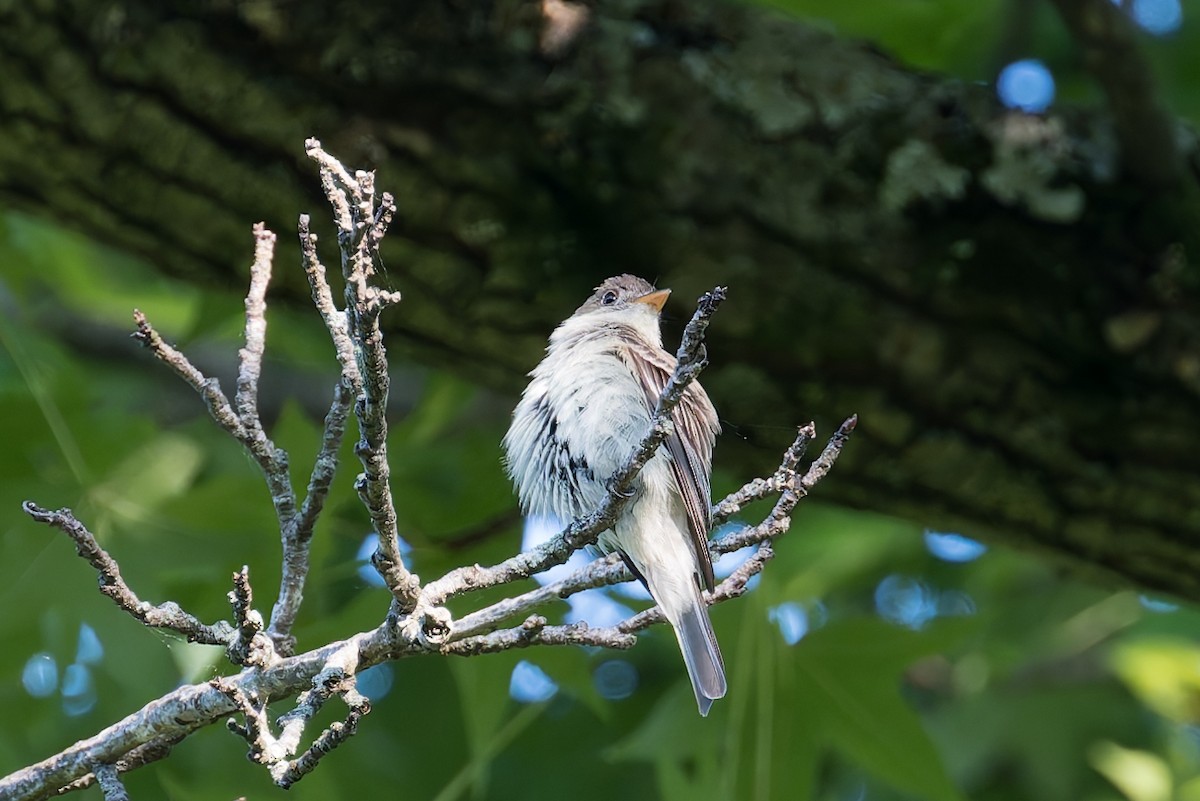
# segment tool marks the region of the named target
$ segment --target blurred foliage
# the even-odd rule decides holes
[[[754,591],[712,613],[730,671],[730,693],[705,721],[697,717],[671,635],[654,629],[629,653],[547,648],[468,659],[416,658],[389,666],[390,686],[353,739],[290,792],[292,798],[510,799],[519,798],[731,799],[1032,799],[1200,799],[1200,655],[1197,610],[1073,579],[1041,555],[991,549],[969,561],[937,551],[919,524],[822,506],[816,489]],[[225,596],[231,571],[249,564],[260,609],[269,609],[278,579],[278,539],[268,498],[251,461],[210,423],[199,402],[124,335],[135,304],[173,341],[229,371],[235,362],[241,321],[241,298],[186,287],[62,231],[11,214],[0,219],[0,599],[0,773],[8,773],[92,734],[170,689],[229,671],[220,652],[139,627],[96,591],[94,575],[64,537],[22,516],[20,501],[72,507],[118,559],[130,584],[148,601],[174,600],[208,620],[227,615]],[[398,365],[391,456],[399,516],[417,570],[428,578],[462,563],[495,561],[519,549],[521,521],[499,463],[499,443],[511,404],[449,377]],[[1009,2],[771,0],[770,4],[853,37],[868,39],[918,67],[986,81],[1011,58],[1039,57],[1053,69],[1062,99],[1097,100],[1048,4]],[[339,475],[314,541],[314,567],[297,633],[304,649],[378,624],[389,598],[363,578],[357,553],[370,526],[352,491],[353,459]],[[266,381],[274,388],[271,435],[290,452],[297,483],[302,486],[319,438],[322,401],[306,388],[333,386],[333,356],[314,313],[271,308]],[[182,744],[167,760],[127,777],[133,797],[185,800],[282,797],[233,736],[214,726]],[[1148,43],[1173,109],[1200,119],[1198,20],[1187,14],[1179,32]],[[521,659],[536,664],[559,689],[549,700],[521,705],[509,695],[511,675]],[[637,687],[623,700],[606,700],[596,688],[595,669],[616,658],[636,669]],[[751,477],[722,474],[718,447],[717,494]],[[762,453],[762,471],[771,470],[779,454]]]

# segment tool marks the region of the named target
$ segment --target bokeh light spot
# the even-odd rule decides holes
[[[938,614],[936,594],[924,583],[917,579],[911,577],[894,574],[886,577],[878,584],[875,593],[875,601],[878,614],[886,620],[914,629],[921,628]]]
[[[1135,22],[1149,33],[1161,36],[1169,34],[1178,30],[1182,23],[1182,8],[1179,0],[1133,0],[1132,7],[1132,15]]]
[[[90,665],[99,663],[103,657],[104,649],[94,629],[88,623],[81,623],[78,638],[76,658],[77,663]]]
[[[618,659],[612,659],[603,662],[597,666],[593,674],[593,682],[598,694],[605,699],[615,701],[627,698],[633,694],[638,684],[638,673],[635,667],[626,660]]]
[[[633,615],[633,610],[622,604],[600,589],[592,589],[569,596],[568,600],[570,608],[564,619],[568,623],[584,622],[593,627],[601,627],[614,626]]]
[[[777,625],[784,640],[789,645],[795,645],[809,632],[809,620],[807,610],[798,602],[785,602],[768,610],[768,619]]]
[[[957,533],[938,532],[927,529],[924,533],[924,539],[926,547],[932,555],[946,562],[964,563],[972,561],[983,555],[987,550],[987,546],[983,544]]]
[[[382,577],[375,568],[371,560],[374,553],[378,549],[379,539],[378,534],[371,532],[365,537],[358,550],[356,560],[359,564],[357,572],[361,580],[370,586],[379,587],[386,587],[385,583]],[[412,549],[411,545],[401,537],[398,537],[398,548],[400,552],[402,561],[406,568],[412,569],[411,553]]]
[[[373,702],[381,699],[389,693],[394,683],[394,669],[389,663],[376,665],[361,672],[357,676],[357,690]]]
[[[1144,595],[1139,595],[1139,602],[1144,609],[1156,613],[1169,613],[1177,611],[1179,608],[1178,604]]]
[[[76,663],[68,666],[64,672],[62,686],[62,702],[64,712],[69,716],[77,716],[85,714],[93,708],[97,701],[97,694],[90,669],[84,665]]]
[[[58,670],[56,660],[49,654],[42,651],[31,656],[27,661],[22,672],[22,682],[25,689],[31,696],[40,698],[49,696],[56,690],[58,683]]]
[[[999,99],[1006,107],[1019,109],[1026,112],[1035,113],[1043,112],[1053,102],[1055,95],[1055,81],[1050,72],[1042,62],[1032,59],[1025,59],[1010,63],[1002,69],[997,79],[996,88]]]
[[[546,701],[553,697],[558,691],[558,686],[541,668],[526,660],[522,660],[514,668],[511,676],[509,692],[511,697],[522,703],[534,703]]]

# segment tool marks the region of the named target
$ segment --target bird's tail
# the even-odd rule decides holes
[[[678,619],[671,621],[695,694],[700,714],[706,717],[714,700],[725,696],[727,688],[723,659],[709,617],[707,608],[697,590],[695,590],[692,604],[677,615]]]

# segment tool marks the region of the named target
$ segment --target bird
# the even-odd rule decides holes
[[[551,333],[543,360],[532,370],[503,441],[505,469],[515,485],[523,513],[571,520],[597,509],[608,491],[609,480],[648,433],[654,408],[676,366],[676,359],[662,347],[660,313],[670,293],[634,275],[623,274],[606,279],[580,307]],[[721,427],[715,408],[699,382],[690,383],[672,414],[673,430],[635,478],[629,501],[612,526],[597,539],[602,551],[619,553],[633,575],[643,583],[674,631],[702,717],[707,715],[714,701],[727,693],[724,663],[702,593],[715,588],[708,538],[711,521],[710,489],[712,452]]]

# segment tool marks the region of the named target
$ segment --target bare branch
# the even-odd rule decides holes
[[[361,379],[354,387],[357,394],[354,409],[361,435],[355,449],[364,469],[354,484],[367,509],[380,542],[372,560],[402,612],[416,608],[420,593],[419,579],[404,566],[400,552],[387,453],[387,403],[391,384],[379,318],[382,309],[399,301],[399,296],[369,284],[382,234],[395,209],[391,195],[384,194],[378,218],[374,204],[374,174],[358,171],[352,178],[339,162],[323,150],[318,139],[306,140],[306,154],[320,166],[322,185],[335,212],[345,285],[347,327]],[[321,294],[317,281],[324,282],[323,269],[319,272],[314,249],[312,259],[306,255],[306,266],[315,294]],[[335,324],[330,330],[338,346],[338,334]],[[317,305],[325,304],[322,296]]]
[[[325,419],[322,443],[311,475],[296,532],[297,538],[306,541],[311,537],[313,527],[322,509],[336,471],[338,454],[344,435],[352,398],[350,389],[344,381],[339,381],[334,387],[334,397]]]
[[[768,561],[774,557],[774,551],[769,541],[762,541],[754,554],[744,562],[725,579],[721,581],[712,593],[705,596],[707,603],[712,605],[733,599],[744,594],[751,578],[761,572]],[[656,606],[637,614],[612,628],[619,632],[629,634],[642,630],[665,620],[661,610]]]
[[[96,767],[94,772],[97,782],[100,786],[106,801],[129,801],[129,796],[118,774],[117,768],[111,764],[101,764]]]
[[[125,773],[164,758],[171,753],[173,748],[185,735],[180,734],[170,738],[159,738],[132,749],[125,756],[114,763],[118,773]],[[83,775],[74,781],[50,791],[50,795],[63,795],[95,785],[97,780],[94,772]]]
[[[299,216],[298,229],[303,262],[310,287],[314,304],[321,315],[334,343],[336,355],[344,378],[348,381],[356,397],[362,390],[362,381],[355,354],[354,345],[350,337],[346,313],[336,307],[328,281],[326,268],[321,262],[316,252],[317,236],[310,231],[310,218],[306,213]]]
[[[370,711],[369,701],[357,691],[355,674],[358,664],[358,652],[353,643],[348,642],[329,654],[322,670],[311,679],[311,688],[300,694],[295,707],[280,718],[281,732],[278,738],[271,735],[266,702],[259,694],[248,691],[236,681],[224,679],[214,680],[213,685],[239,707],[246,721],[245,726],[228,720],[228,727],[251,744],[250,759],[267,767],[277,785],[287,788],[314,768],[319,760],[355,733],[359,719]],[[342,698],[350,710],[345,721],[336,722],[319,735],[299,758],[288,760],[298,749],[305,727],[330,698],[336,696]]]
[[[223,620],[208,626],[173,602],[155,605],[142,601],[124,581],[117,563],[97,542],[94,535],[66,508],[53,511],[41,508],[29,500],[23,503],[23,510],[35,520],[55,527],[67,534],[75,544],[78,554],[84,558],[99,572],[99,590],[137,620],[148,626],[176,631],[192,642],[226,646],[235,634],[232,627]]]
[[[783,491],[792,477],[808,445],[816,437],[815,425],[811,422],[799,429],[797,437],[785,452],[784,457],[778,469],[771,477],[764,479],[754,479],[716,504],[713,509],[713,520],[715,524],[725,521],[741,512],[746,505]]]
[[[135,308],[133,315],[137,330],[131,336],[153,352],[156,357],[167,365],[201,396],[215,421],[243,445],[247,440],[247,433],[229,401],[221,389],[217,379],[204,376],[182,353],[166,343],[149,322],[145,314]]]
[[[782,492],[772,510],[765,519],[756,526],[744,528],[719,538],[712,543],[714,553],[727,553],[780,536],[790,528],[791,513],[797,504],[828,472],[836,461],[857,424],[857,416],[852,416],[843,423],[830,439],[820,455],[813,462],[803,476],[794,476]]]
[[[253,594],[249,579],[248,566],[243,566],[241,570],[233,574],[234,588],[228,595],[237,628],[237,634],[227,649],[230,660],[236,664],[244,666],[267,667],[278,660],[272,639],[263,634],[264,624],[261,614],[253,608]]]
[[[340,691],[339,696],[347,705],[349,709],[347,716],[343,721],[333,723],[315,739],[311,745],[297,758],[287,763],[275,776],[276,783],[281,787],[286,789],[313,770],[321,759],[356,733],[359,720],[371,710],[369,700],[358,692],[354,687],[350,686]]]
[[[251,269],[251,279],[245,302],[245,345],[239,352],[239,365],[235,401],[232,406],[216,380],[205,377],[183,354],[165,343],[140,311],[133,312],[137,328],[134,336],[201,394],[217,422],[244,446],[260,467],[269,491],[279,524],[283,557],[279,595],[273,611],[270,633],[280,651],[289,654],[294,646],[290,631],[302,599],[308,568],[308,543],[311,527],[306,535],[297,532],[298,523],[295,493],[291,483],[287,452],[275,446],[265,432],[258,413],[257,400],[266,336],[266,292],[270,281],[276,237],[262,222],[254,225],[255,257]],[[320,463],[322,471],[328,464]]]
[[[801,428],[795,441],[787,450],[775,475],[770,479],[756,479],[729,496],[719,505],[731,510],[766,485],[777,485],[780,496],[767,517],[756,526],[746,527],[716,538],[709,543],[713,555],[727,554],[751,545],[762,544],[785,533],[790,526],[792,512],[799,501],[832,467],[858,420],[852,416],[842,424],[804,476],[797,476],[795,470],[806,446],[816,434],[812,423]],[[585,590],[632,580],[632,576],[617,554],[612,554],[592,562],[563,579],[497,602],[454,621],[450,639],[456,649],[459,642],[488,631],[508,619],[528,612],[548,602],[565,598]],[[732,595],[731,577],[720,584],[712,595],[713,603],[741,595],[740,591]],[[748,560],[757,564],[756,573],[771,556],[762,552]],[[591,634],[601,640],[606,634]],[[764,492],[755,501],[769,494]]]
[[[227,693],[207,684],[179,688],[111,727],[49,759],[0,780],[0,797],[22,800],[36,798],[57,790],[86,786],[94,765],[126,758],[133,767],[161,757],[176,741],[242,708]],[[220,680],[227,687],[234,686],[248,698],[279,699],[316,686],[315,678],[329,667],[331,659],[352,660],[357,671],[381,662],[428,652],[431,643],[411,634],[411,628],[385,622],[375,629],[302,655],[278,661],[269,667]],[[787,530],[786,520],[797,500],[825,475],[836,460],[856,421],[852,417],[841,426],[803,477],[799,477],[781,497],[764,523],[717,538],[712,544],[713,553],[725,553],[755,542],[764,543],[750,559],[719,584],[709,601],[715,603],[740,595],[753,575],[760,571],[773,552],[764,541]],[[539,615],[514,629],[461,638],[440,648],[446,654],[469,655],[532,645],[584,644],[623,648],[633,644],[632,634],[662,619],[657,609],[647,610],[614,627],[548,626]],[[612,557],[594,562],[563,581],[539,590],[539,602],[569,595],[581,589],[629,579],[627,570]],[[323,742],[340,742],[345,736],[331,729]],[[800,445],[794,445],[783,460],[787,466]],[[796,440],[800,444],[808,432],[807,426]],[[140,763],[134,756],[148,754]],[[356,717],[343,725],[354,726]],[[309,764],[302,756],[296,763]]]
[[[549,626],[545,617],[535,615],[530,617],[519,626],[482,635],[467,637],[447,645],[442,649],[444,653],[466,656],[470,656],[538,645],[582,645],[626,649],[636,644],[636,637],[618,631],[613,627],[593,628],[582,622],[560,626]]]
[[[310,566],[309,555],[312,535],[337,469],[339,451],[344,437],[352,397],[352,393],[344,377],[335,385],[332,403],[325,419],[321,446],[313,466],[304,501],[293,525],[284,529],[283,565],[280,593],[272,611],[268,634],[278,643],[284,643],[283,651],[290,654],[294,649],[293,639],[290,634],[303,598],[303,589]]]
[[[270,281],[276,236],[261,223],[254,224],[253,231],[255,238],[255,257],[251,269],[251,281],[245,300],[245,314],[244,347],[239,350],[239,366],[235,399],[235,408],[244,425],[248,427],[255,442],[263,435],[257,407],[258,389],[261,374],[267,328],[265,295]]]

